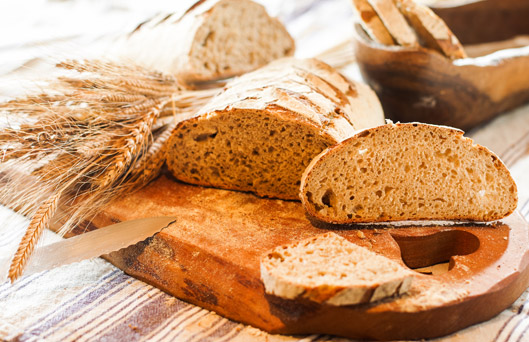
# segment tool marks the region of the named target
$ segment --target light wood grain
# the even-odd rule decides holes
[[[308,333],[328,333],[352,338],[391,339],[427,338],[445,335],[475,323],[489,319],[508,307],[524,290],[529,283],[528,254],[529,226],[516,214],[494,225],[471,225],[391,228],[382,226],[365,226],[334,231],[350,241],[413,268],[418,268],[450,261],[450,272],[432,276],[417,273],[409,295],[366,305],[336,307],[299,300],[286,300],[265,294],[259,271],[261,255],[273,247],[318,235],[329,230],[315,227],[307,220],[299,202],[263,199],[244,193],[198,187],[176,182],[164,175],[145,189],[113,203],[94,222],[92,229],[115,222],[150,216],[169,215],[179,217],[176,224],[144,242],[111,254],[106,258],[126,272],[187,301],[218,313],[231,319],[255,326],[269,332],[289,334]]]

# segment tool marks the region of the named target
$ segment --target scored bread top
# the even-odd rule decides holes
[[[285,58],[271,63],[267,66],[229,82],[224,91],[210,101],[193,117],[178,124],[168,143],[167,165],[176,178],[186,182],[236,190],[251,191],[261,196],[297,200],[301,175],[311,160],[324,149],[353,135],[355,130],[376,126],[384,122],[383,111],[375,93],[365,84],[352,83],[326,64],[314,59],[300,60],[292,58]]]
[[[255,69],[275,59],[293,55],[295,50],[294,41],[282,23],[275,18],[270,17],[263,6],[249,0],[199,0],[182,15],[174,14],[158,16],[138,26],[119,47],[119,56],[145,67],[172,74],[186,82],[209,81],[241,74]]]
[[[325,303],[333,305],[348,305],[376,301],[393,295],[407,292],[411,284],[413,272],[395,261],[375,253],[366,248],[354,244],[334,233],[331,232],[287,245],[277,247],[265,254],[261,259],[261,277],[264,283],[266,292],[287,299],[305,298],[320,303]]]
[[[207,103],[198,113],[206,113],[210,116],[218,115],[227,110],[238,109],[264,110],[268,108],[279,108],[283,111],[295,113],[297,119],[321,128],[323,134],[327,134],[337,141],[350,137],[357,130],[375,126],[384,122],[383,111],[377,97],[369,87],[363,83],[351,82],[334,69],[322,61],[315,59],[306,59],[284,58],[272,62],[260,69],[237,78],[230,82],[223,92]]]
[[[360,132],[351,138],[321,153],[307,168],[302,179],[300,194],[303,205],[309,215],[324,222],[345,224],[349,223],[410,220],[453,220],[490,221],[500,219],[513,212],[517,204],[517,192],[516,185],[506,167],[496,155],[484,147],[474,144],[471,139],[463,137],[462,131],[446,127],[414,123],[410,124],[388,124]]]

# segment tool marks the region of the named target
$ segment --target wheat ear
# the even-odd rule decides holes
[[[12,283],[20,277],[27,263],[29,257],[32,253],[39,238],[53,216],[57,209],[58,203],[61,197],[62,191],[61,191],[54,194],[39,207],[36,213],[33,217],[24,235],[12,260],[9,271],[8,276]]]

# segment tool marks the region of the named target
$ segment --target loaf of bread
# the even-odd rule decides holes
[[[337,306],[357,304],[377,301],[394,295],[406,293],[412,284],[413,271],[388,258],[377,254],[366,248],[354,244],[334,233],[327,233],[292,244],[278,247],[265,254],[261,260],[261,278],[265,286],[266,293],[288,299],[304,298],[319,303],[324,303]]]
[[[412,26],[419,37],[423,46],[433,49],[452,59],[465,58],[467,56],[463,47],[457,38],[448,27],[443,20],[436,15],[431,9],[412,0],[396,0],[398,8]]]
[[[213,187],[254,192],[260,196],[298,200],[300,180],[304,170],[311,160],[323,150],[353,135],[356,130],[377,126],[384,123],[383,111],[375,93],[366,85],[349,81],[325,63],[314,59],[302,60],[287,58],[276,61],[265,67],[231,81],[222,93],[213,99],[193,117],[178,124],[168,142],[167,164],[169,169],[176,178],[185,182]]]
[[[120,58],[129,60],[142,66],[178,76],[181,80],[189,82],[206,81],[234,76],[253,70],[279,58],[293,55],[295,48],[293,40],[283,25],[276,19],[269,16],[263,6],[249,0],[200,0],[183,14],[160,15],[138,26],[119,47]]]
[[[320,221],[343,224],[359,222],[414,220],[451,220],[490,221],[500,219],[512,213],[517,205],[517,188],[506,167],[496,155],[484,147],[474,144],[471,139],[463,137],[463,132],[452,128],[415,123],[405,124],[388,124],[360,132],[351,138],[323,152],[313,160],[303,175],[300,193],[303,205],[309,215]]]
[[[418,37],[415,32],[398,9],[393,0],[368,0],[378,16],[381,20],[386,28],[397,43],[399,45],[407,47],[414,47],[419,45]]]
[[[394,45],[395,43],[391,35],[382,22],[380,18],[372,7],[367,0],[353,0],[353,5],[359,18],[359,22],[368,35],[376,42],[386,45]]]

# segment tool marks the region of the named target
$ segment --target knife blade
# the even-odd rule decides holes
[[[61,266],[100,256],[130,246],[146,239],[163,230],[176,221],[176,217],[155,217],[153,218],[145,218],[117,223],[50,244],[36,249],[33,255],[29,261],[23,276],[29,275],[52,269]],[[7,274],[7,270],[9,266],[11,259],[0,260],[0,275]]]

